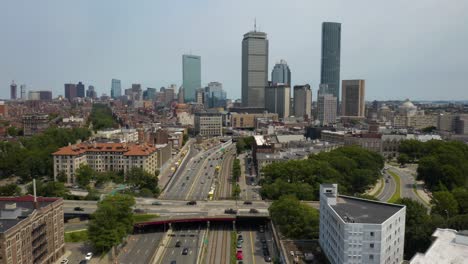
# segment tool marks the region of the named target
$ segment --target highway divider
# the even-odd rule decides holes
[[[154,253],[149,263],[156,264],[160,263],[162,259],[167,248],[166,246],[169,242],[172,234],[172,229],[169,229],[166,233],[164,237],[162,239],[157,249]]]

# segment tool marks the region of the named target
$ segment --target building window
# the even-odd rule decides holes
[[[374,236],[374,232],[370,232],[370,236],[373,237]]]
[[[370,254],[369,257],[370,260],[373,260],[374,258],[373,254]]]
[[[374,248],[374,243],[370,243],[370,248]]]

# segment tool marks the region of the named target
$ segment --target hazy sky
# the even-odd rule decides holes
[[[267,33],[270,42],[269,71],[279,59],[285,59],[291,68],[293,84],[311,83],[315,102],[320,75],[321,22],[326,21],[342,22],[341,79],[361,78],[366,80],[366,100],[381,99],[468,99],[468,0],[396,0],[386,1],[364,0],[321,1],[305,0],[167,0],[127,1],[109,0],[40,0],[2,0],[0,4],[0,98],[9,98],[9,85],[13,79],[19,84],[27,84],[28,90],[51,89],[55,96],[63,93],[63,83],[83,81],[86,85],[94,85],[99,93],[109,93],[112,78],[122,79],[122,88],[129,88],[132,83],[140,83],[145,87],[159,87],[174,83],[179,86],[182,81],[182,54],[190,53],[202,56],[202,85],[212,81],[222,82],[230,98],[241,98],[241,43],[243,34],[253,29],[253,20],[257,19],[257,28]]]

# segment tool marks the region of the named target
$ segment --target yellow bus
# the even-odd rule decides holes
[[[209,200],[213,200],[214,198],[214,190],[215,192],[214,188],[211,188],[211,189],[208,194],[208,198]]]
[[[215,168],[215,172],[219,173],[219,172],[221,168],[218,164]]]

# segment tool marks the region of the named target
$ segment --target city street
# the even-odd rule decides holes
[[[400,176],[401,186],[401,197],[406,198],[410,198],[419,202],[427,207],[427,202],[421,199],[415,192],[414,188],[414,184],[416,184],[416,180],[414,175],[409,171],[404,169],[399,168],[395,166],[389,165],[389,166],[392,171]]]
[[[394,178],[386,172],[385,172],[383,176],[385,182],[384,187],[382,191],[377,197],[380,201],[386,202],[387,201],[392,197],[396,190],[396,183]]]

